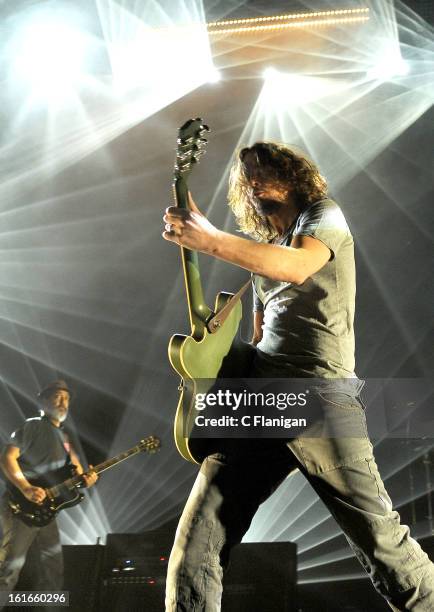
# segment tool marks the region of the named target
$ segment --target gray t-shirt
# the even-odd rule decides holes
[[[71,464],[70,452],[70,439],[62,427],[55,427],[46,416],[27,419],[20,428],[11,434],[7,445],[18,447],[20,451],[18,463],[25,477],[29,479],[36,479],[41,476],[45,476],[49,473],[53,472]]]
[[[340,207],[329,198],[314,203],[301,213],[279,244],[289,246],[293,237],[297,235],[311,236],[323,242],[331,251],[331,259],[316,273],[299,286],[292,283],[275,281],[258,275],[253,275],[254,310],[264,310],[263,337],[257,346],[258,352],[256,376],[270,376],[343,378],[354,377],[354,334],[355,278],[354,245],[352,236]]]

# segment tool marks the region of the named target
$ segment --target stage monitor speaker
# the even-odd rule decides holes
[[[160,529],[139,534],[111,534],[107,535],[106,551],[103,569],[103,583],[101,603],[103,609],[109,609],[115,612],[123,612],[127,610],[146,610],[146,612],[164,612],[165,585],[168,559],[173,542],[176,523]]]
[[[151,612],[163,612],[167,563],[173,536],[151,532],[140,534],[112,534],[108,536],[107,541],[103,573],[103,586],[101,598],[101,609],[109,609],[114,612],[123,612],[130,609]],[[222,612],[296,612],[296,545],[291,543],[247,543],[236,546],[232,553],[230,566],[225,574]]]
[[[64,589],[70,592],[70,604],[67,612],[99,612],[99,591],[101,583],[101,573],[105,547],[94,545],[67,545],[63,547],[64,569]],[[35,548],[31,547],[26,558],[26,562],[16,586],[16,590],[36,590],[38,582],[40,560],[39,553]],[[5,608],[16,612],[21,609],[17,607]],[[28,611],[33,608],[23,606],[22,610]],[[35,610],[41,610],[35,606]]]
[[[104,556],[105,546],[95,545],[65,545],[63,549],[65,572],[64,589],[69,591],[70,603],[69,607],[67,608],[68,612],[97,612],[101,609],[99,599],[99,594],[101,583],[101,573]]]

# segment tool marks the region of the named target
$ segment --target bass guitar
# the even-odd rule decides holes
[[[51,522],[59,511],[79,504],[85,496],[78,490],[82,482],[82,475],[74,474],[70,466],[56,472],[56,479],[59,479],[69,471],[70,477],[53,486],[47,487],[47,483],[53,482],[53,475],[47,475],[46,477],[29,481],[33,485],[45,488],[46,496],[41,504],[31,502],[16,488],[10,485],[8,503],[12,513],[29,526],[43,527]],[[149,436],[130,449],[94,467],[93,470],[98,474],[141,452],[153,453],[160,449],[161,444],[159,439],[154,436]]]
[[[196,415],[195,404],[196,394],[208,391],[217,378],[239,377],[245,375],[253,352],[252,346],[241,340],[239,328],[242,316],[242,306],[240,298],[249,285],[250,281],[236,294],[221,292],[217,295],[213,310],[205,303],[199,268],[197,252],[181,246],[181,253],[191,331],[190,335],[175,334],[171,337],[168,349],[170,363],[181,378],[180,393],[174,424],[174,437],[177,448],[182,457],[191,462],[200,463],[206,455],[203,440],[198,440],[191,436]],[[203,153],[207,142],[204,136],[209,129],[200,118],[188,120],[179,130],[178,136],[173,188],[176,206],[189,209],[187,179]]]

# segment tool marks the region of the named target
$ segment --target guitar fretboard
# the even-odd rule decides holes
[[[134,455],[143,451],[154,451],[158,449],[159,445],[159,440],[151,436],[151,437],[143,441],[139,444],[119,454],[114,457],[99,464],[93,467],[93,471],[99,474]],[[48,497],[56,497],[61,492],[61,487],[65,486],[69,489],[78,485],[82,482],[82,475],[76,475],[58,485],[56,485],[46,490]]]
[[[123,461],[133,455],[138,453],[142,450],[140,446],[136,446],[106,461],[99,464],[92,469],[98,474],[115,465]]]

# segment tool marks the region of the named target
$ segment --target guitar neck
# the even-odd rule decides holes
[[[137,445],[120,454],[93,467],[93,471],[99,474],[138,453],[142,451],[141,445]],[[82,475],[75,475],[61,484],[63,485],[57,485],[47,489],[47,494],[54,497],[58,495],[60,486],[73,487],[79,485],[82,481]]]
[[[142,450],[139,445],[138,445],[106,461],[99,464],[92,469],[98,474],[114,466],[132,456],[138,453]]]
[[[200,277],[198,256],[196,252],[181,246],[181,251],[183,266],[187,298],[190,322],[193,336],[202,334],[208,319],[212,314],[212,312],[205,302]],[[176,201],[178,207],[188,209],[188,189],[185,180],[180,177],[175,179],[174,186],[174,193]]]

